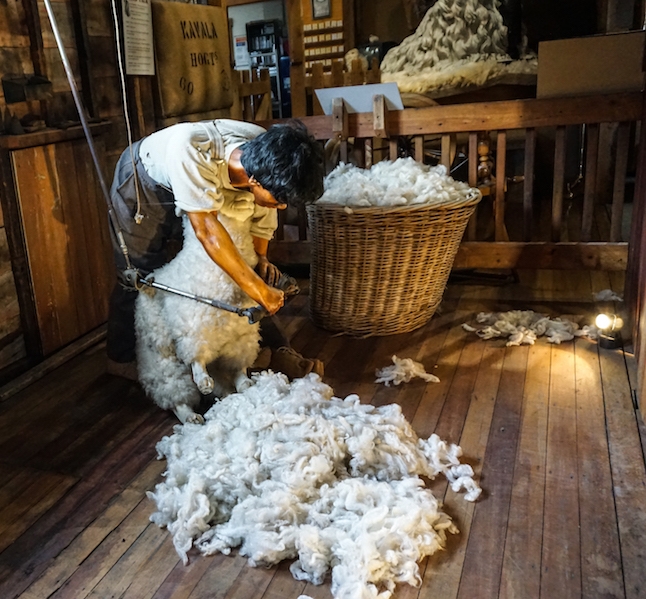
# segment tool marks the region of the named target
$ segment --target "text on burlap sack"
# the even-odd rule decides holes
[[[233,103],[226,17],[224,11],[219,7],[155,1],[153,5],[155,44],[161,107],[165,117],[211,111],[229,107]]]

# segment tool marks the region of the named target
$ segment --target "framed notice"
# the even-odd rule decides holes
[[[312,14],[314,19],[329,18],[331,15],[331,0],[311,0],[312,4]]]
[[[236,69],[250,68],[251,63],[246,36],[236,36],[234,39],[234,60]]]
[[[124,39],[125,69],[128,75],[155,75],[152,24],[151,0],[122,0],[122,16]]]

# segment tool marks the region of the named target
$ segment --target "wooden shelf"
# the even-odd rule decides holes
[[[15,150],[72,140],[81,138],[85,135],[81,125],[76,125],[65,129],[55,129],[51,128],[36,132],[17,135],[0,135],[0,149],[11,150]],[[97,135],[106,132],[111,125],[109,122],[89,123],[89,128],[93,135]]]

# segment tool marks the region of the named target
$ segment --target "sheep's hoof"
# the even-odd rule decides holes
[[[204,424],[205,420],[203,416],[199,414],[195,413],[194,413],[188,417],[186,421],[186,423],[199,424]]]
[[[214,388],[214,381],[207,371],[203,363],[195,361],[191,363],[192,378],[201,394],[207,395],[213,392]]]
[[[173,410],[178,419],[184,424],[188,423],[195,424],[204,424],[205,421],[202,415],[195,413],[188,405],[184,404],[178,404]]]
[[[235,388],[238,393],[242,393],[251,387],[255,383],[250,378],[245,375],[244,376],[240,376],[236,378],[235,383]]]
[[[214,390],[214,381],[210,376],[206,376],[196,381],[195,381],[198,388],[201,394],[206,395],[211,394]]]

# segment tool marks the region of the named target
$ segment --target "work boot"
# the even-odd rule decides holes
[[[118,362],[108,358],[107,361],[106,370],[108,374],[121,377],[133,381],[138,382],[138,372],[136,359],[130,362]]]
[[[262,347],[259,352],[254,363],[251,368],[252,371],[258,372],[263,370],[267,370],[271,361],[272,351],[269,347]]]
[[[305,358],[290,347],[281,347],[272,351],[269,368],[275,372],[281,372],[287,376],[290,380],[303,377],[312,372],[322,377],[324,373],[324,365],[321,360]]]

